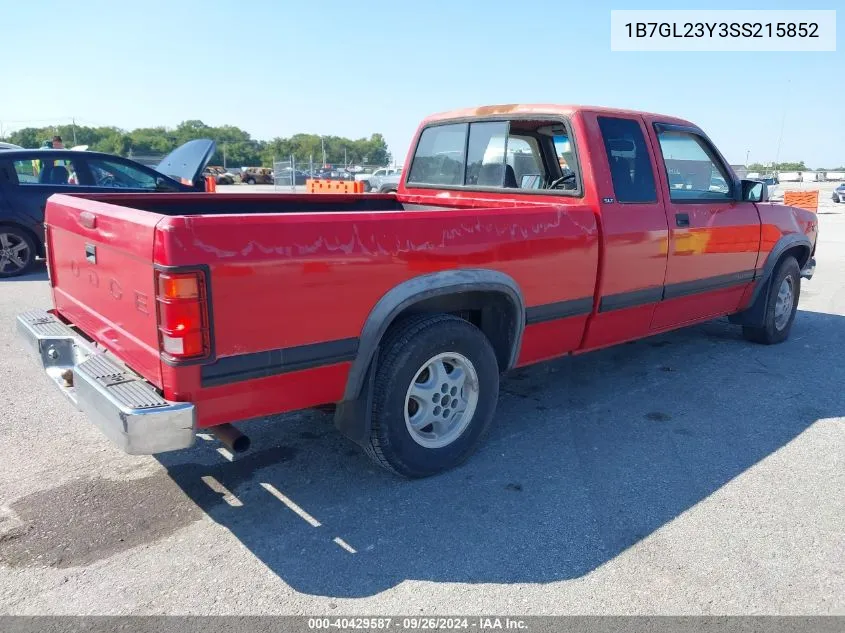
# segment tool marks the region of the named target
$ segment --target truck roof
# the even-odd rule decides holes
[[[433,122],[446,120],[482,117],[494,117],[498,115],[528,115],[532,114],[543,115],[571,115],[579,111],[588,111],[597,112],[609,115],[635,115],[661,119],[666,122],[698,127],[688,121],[672,116],[649,112],[599,106],[579,105],[547,104],[502,104],[473,107],[432,114],[423,121],[423,125]]]

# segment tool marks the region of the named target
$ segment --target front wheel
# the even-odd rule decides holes
[[[382,345],[375,379],[370,440],[366,448],[368,455],[381,466],[399,475],[414,478],[433,475],[457,466],[472,454],[492,422],[498,397],[499,373],[496,356],[487,336],[470,323],[451,314],[413,316],[392,327]]]
[[[785,258],[775,272],[769,292],[768,300],[763,325],[759,327],[743,326],[743,336],[750,341],[763,344],[775,344],[783,342],[787,339],[796,315],[800,294],[800,270],[797,260],[790,256]]]

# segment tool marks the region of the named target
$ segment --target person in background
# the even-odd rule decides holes
[[[53,166],[62,166],[69,170],[69,177],[68,184],[78,184],[78,178],[71,163],[61,159],[57,159],[52,161]],[[51,140],[45,140],[40,149],[65,149],[62,139],[59,135],[54,135]],[[32,161],[33,165],[33,175],[39,175],[42,167],[42,162],[37,159]]]

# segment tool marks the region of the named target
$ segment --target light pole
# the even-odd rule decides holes
[[[326,163],[326,155],[324,139],[321,135],[322,162],[322,166],[325,167]]]

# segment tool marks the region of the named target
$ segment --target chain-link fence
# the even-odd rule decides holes
[[[378,170],[386,167],[385,165],[329,163],[315,162],[314,157],[309,157],[306,161],[298,160],[295,156],[291,156],[286,160],[273,160],[274,185],[277,190],[294,190],[305,185],[308,179],[359,180],[363,180]]]
[[[294,191],[297,184],[304,185],[306,177],[301,178],[302,182],[297,182],[297,177],[300,173],[296,168],[296,162],[292,155],[289,160],[283,161],[273,161],[273,172],[274,188],[277,190],[286,188]]]

